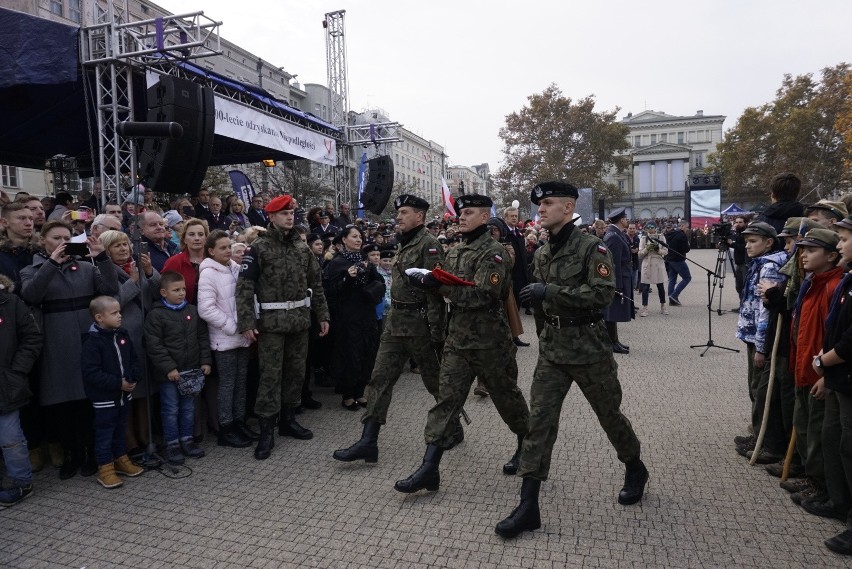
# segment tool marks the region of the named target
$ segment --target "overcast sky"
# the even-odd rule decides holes
[[[725,128],[732,128],[744,108],[772,100],[784,74],[812,73],[852,58],[852,0],[706,0],[702,2],[666,1],[535,1],[435,0],[416,2],[401,0],[159,0],[158,4],[175,13],[203,9],[208,16],[222,22],[221,36],[295,75],[300,83],[327,83],[325,33],[321,25],[325,12],[346,9],[346,36],[351,110],[380,107],[408,129],[445,147],[451,163],[469,165],[489,162],[493,172],[500,164],[503,146],[497,134],[507,115],[522,108],[528,96],[556,83],[565,95],[576,100],[593,93],[599,110],[621,107],[619,118],[648,108],[676,115],[693,115],[699,108],[707,115],[726,115]]]

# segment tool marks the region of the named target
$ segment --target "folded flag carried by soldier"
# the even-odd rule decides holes
[[[442,284],[453,286],[476,286],[475,283],[464,280],[454,275],[439,268],[429,271],[425,269],[415,268],[410,268],[405,271],[405,273],[410,276],[417,276],[421,278],[431,275],[433,277]]]

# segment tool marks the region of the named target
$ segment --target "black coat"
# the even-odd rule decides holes
[[[124,393],[121,388],[123,379],[136,384],[141,378],[141,366],[129,335],[125,329],[111,330],[102,329],[93,324],[87,333],[82,336],[81,368],[85,392],[90,401],[98,403],[108,402],[118,404]]]
[[[32,395],[29,388],[28,376],[42,348],[42,335],[28,307],[20,298],[5,291],[0,291],[0,351],[0,414],[10,413],[26,405]]]
[[[610,225],[607,229],[603,241],[609,249],[612,258],[615,280],[615,287],[616,293],[610,305],[604,311],[604,320],[611,322],[629,322],[634,315],[632,299],[633,292],[632,281],[632,265],[629,238],[618,226]]]
[[[676,229],[665,234],[668,250],[669,251],[664,258],[667,262],[676,261],[685,261],[685,256],[691,249],[689,239],[685,233],[680,229]]]
[[[829,317],[826,327],[823,344],[823,353],[827,352],[833,349],[840,358],[844,359],[846,363],[825,368],[825,387],[852,396],[852,278],[846,278],[838,286],[835,292],[839,300],[834,307],[833,313]]]
[[[266,227],[269,223],[267,215],[263,210],[259,212],[253,208],[249,208],[246,214],[248,218],[250,223],[254,226]]]
[[[184,371],[198,368],[202,365],[212,365],[212,360],[207,325],[199,316],[195,306],[187,303],[181,310],[173,310],[158,302],[148,314],[144,325],[145,339],[148,357],[154,374],[159,381],[166,381],[168,373],[173,370]]]
[[[767,223],[774,227],[777,233],[781,232],[789,217],[800,217],[804,216],[804,205],[797,201],[795,202],[777,202],[772,204],[755,217],[753,221],[759,221]]]

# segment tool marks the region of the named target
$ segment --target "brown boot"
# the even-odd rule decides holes
[[[125,454],[114,461],[114,469],[116,474],[118,474],[130,477],[135,477],[140,475],[144,472],[144,468],[141,467],[132,462],[128,455]]]
[[[57,468],[61,468],[64,463],[64,452],[61,446],[57,443],[48,443],[48,453],[52,467]]]
[[[45,464],[43,454],[41,447],[37,447],[29,450],[29,458],[31,465],[31,469],[33,473],[39,472],[43,469]]]
[[[122,480],[116,475],[115,468],[113,463],[98,466],[97,481],[104,487],[108,489],[116,488],[122,486],[123,484]]]

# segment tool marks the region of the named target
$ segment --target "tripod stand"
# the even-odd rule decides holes
[[[727,249],[724,253],[720,250],[717,259],[715,270],[710,269],[689,258],[684,254],[669,248],[668,250],[680,256],[684,260],[693,264],[702,269],[706,272],[707,280],[707,299],[708,321],[708,339],[705,344],[691,345],[690,348],[705,348],[699,356],[702,357],[712,348],[716,348],[739,353],[740,350],[717,345],[713,340],[712,333],[712,327],[713,299],[715,295],[715,290],[718,285],[720,289],[720,294],[723,286],[722,282],[724,278],[724,264],[727,254]],[[648,238],[660,245],[667,247],[667,244],[649,236]],[[720,261],[722,265],[720,270]]]
[[[725,313],[721,308],[725,277],[729,256],[729,250],[725,240],[720,239],[717,247],[718,251],[713,279],[711,299],[715,296],[717,285],[719,289],[719,294],[718,303],[716,311],[719,316]]]

